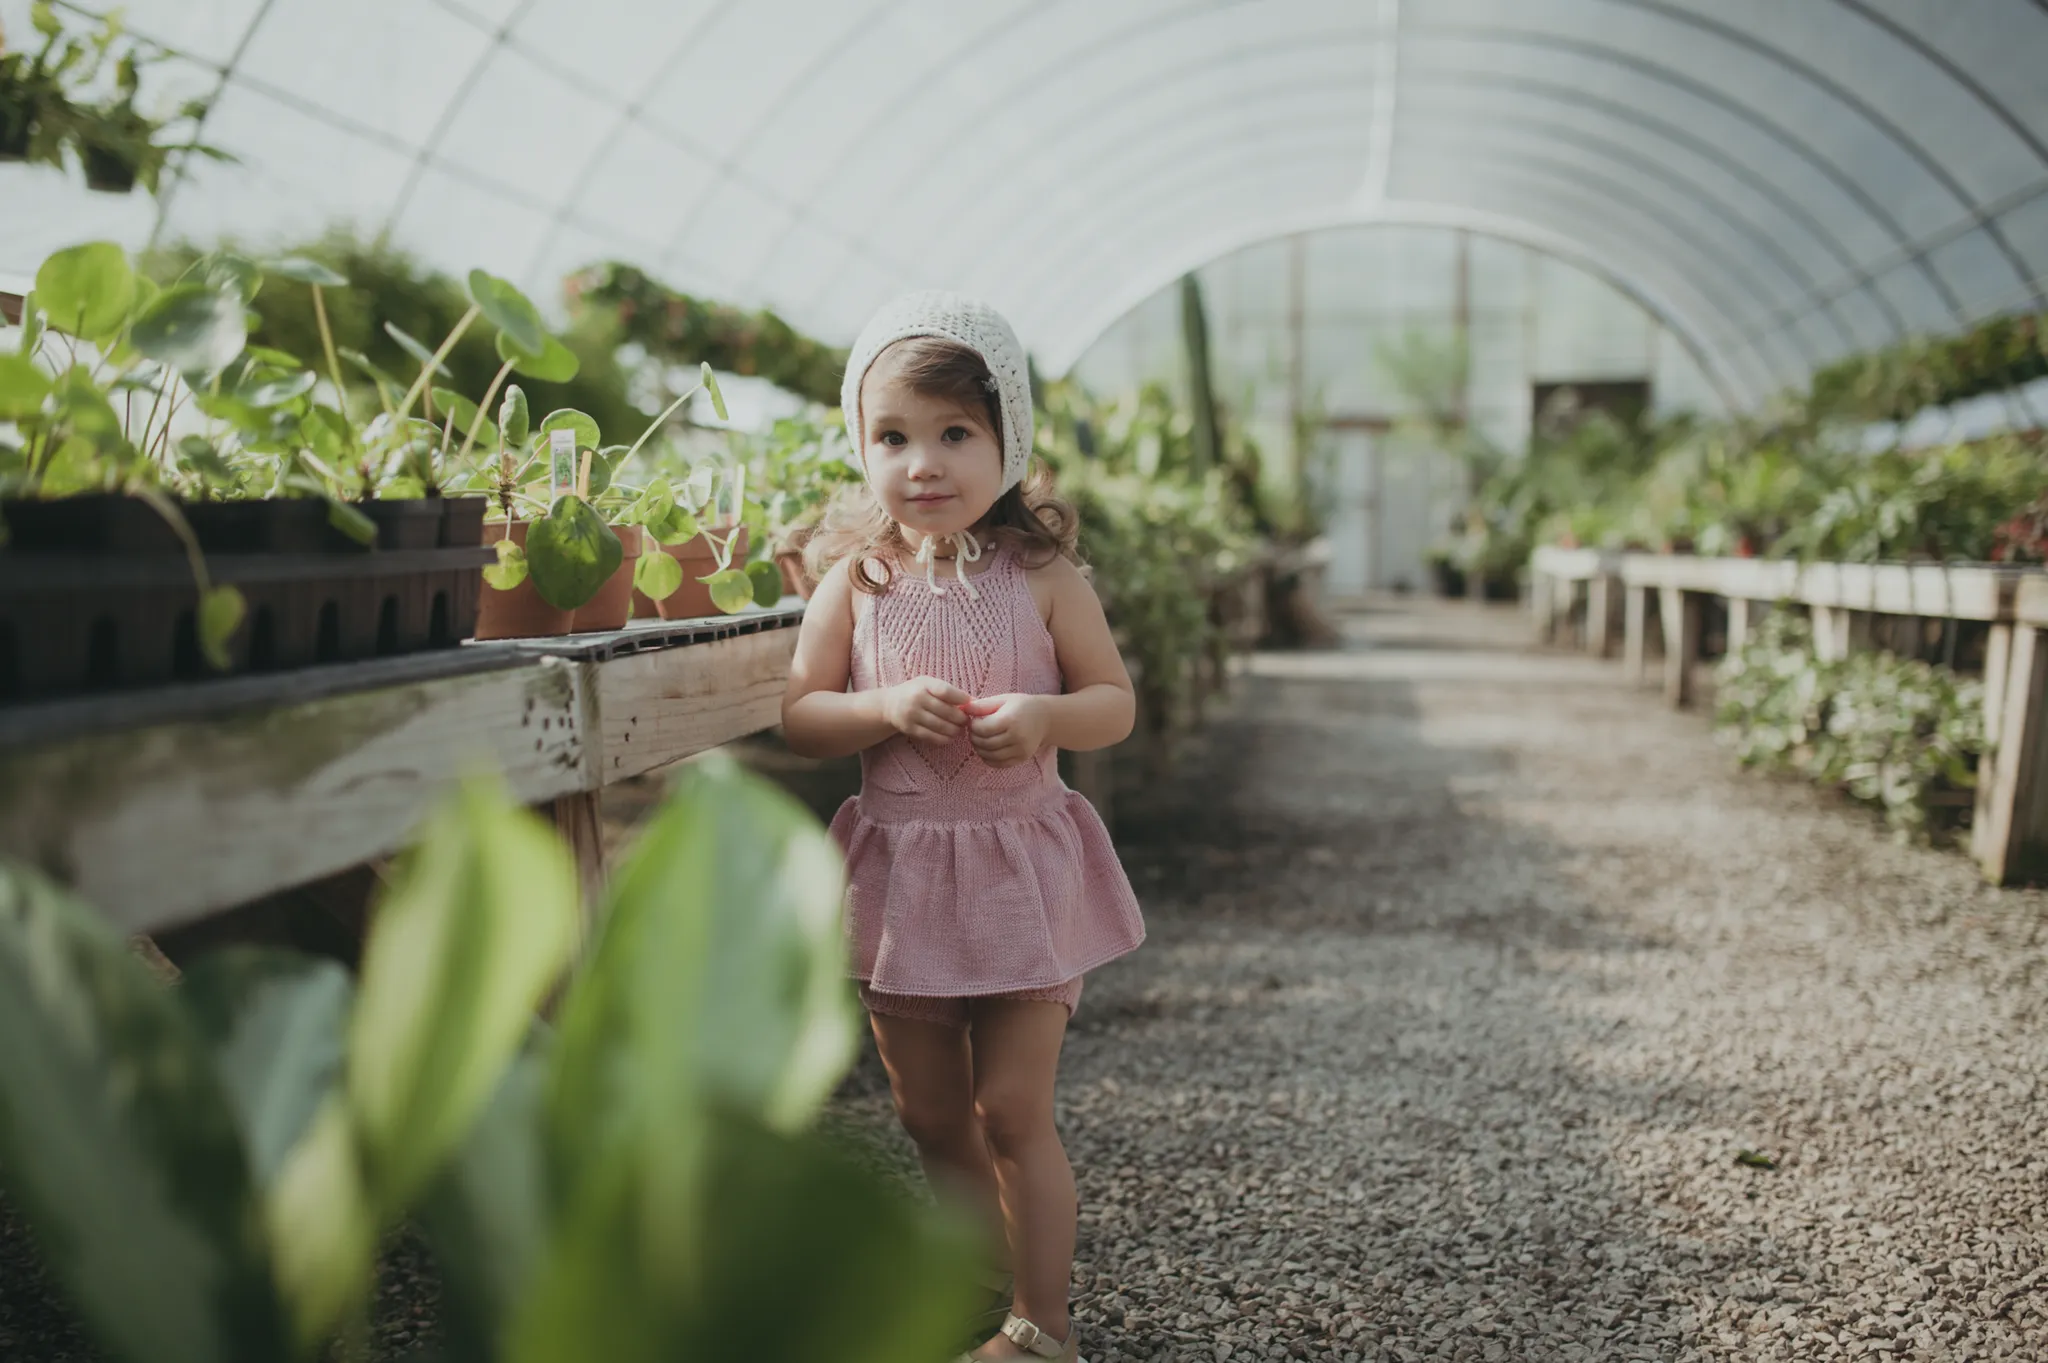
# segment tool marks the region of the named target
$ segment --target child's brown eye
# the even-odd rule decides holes
[[[961,441],[968,438],[969,432],[963,427],[955,426],[947,429],[944,434],[944,438],[950,441]]]

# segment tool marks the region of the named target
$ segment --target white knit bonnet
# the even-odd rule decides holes
[[[851,349],[842,387],[842,407],[851,444],[866,472],[860,393],[866,373],[882,351],[897,341],[914,337],[938,337],[961,344],[981,356],[996,382],[1002,421],[1003,493],[1023,482],[1034,441],[1034,414],[1025,352],[1009,323],[989,305],[960,294],[940,291],[921,291],[901,296],[884,305],[868,322]]]

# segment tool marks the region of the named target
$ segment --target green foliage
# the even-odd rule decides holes
[[[1991,318],[1957,336],[1916,339],[1879,351],[1850,356],[1814,373],[1808,399],[1816,416],[1855,421],[1905,421],[1926,407],[1945,405],[1981,394],[2017,387],[2048,374],[2048,315],[2008,315]]]
[[[562,991],[556,1029],[535,1026],[534,1011],[563,976],[580,913],[574,868],[551,831],[492,787],[471,786],[437,814],[372,923],[358,987],[334,968],[279,952],[242,952],[197,964],[177,991],[153,981],[112,931],[33,872],[0,862],[0,1179],[29,1218],[60,1286],[120,1363],[316,1359],[364,1317],[377,1236],[403,1218],[418,1224],[446,1281],[446,1356],[457,1363],[826,1357],[908,1363],[945,1358],[973,1300],[971,1239],[951,1219],[920,1207],[826,1148],[807,1128],[851,1058],[857,1025],[838,928],[840,863],[825,831],[783,793],[714,761],[686,774],[626,857],[601,906],[589,954]]]
[[[190,137],[163,136],[171,128],[197,129],[208,108],[205,100],[190,101],[161,116],[150,116],[137,107],[142,75],[148,67],[179,59],[170,50],[129,35],[118,10],[102,15],[70,3],[62,9],[87,21],[83,28],[68,27],[53,4],[36,0],[30,14],[43,43],[33,52],[0,48],[0,155],[61,168],[73,156],[82,163],[91,187],[125,192],[138,182],[154,194],[174,154],[232,161],[228,153]]]
[[[1788,609],[1774,609],[1741,650],[1718,665],[1716,698],[1718,734],[1744,765],[1795,772],[1879,806],[1901,836],[1930,837],[1942,832],[1966,809],[1965,794],[1974,788],[1978,761],[1985,751],[1982,685],[1941,667],[1880,652],[1860,652],[1830,663],[1817,657],[1807,622]]]
[[[662,364],[704,364],[727,373],[763,377],[789,391],[829,407],[837,406],[847,353],[801,335],[771,311],[749,312],[676,292],[632,266],[611,262],[590,267],[571,277],[566,287],[579,327],[588,325],[623,342],[633,342]]]
[[[533,584],[543,600],[560,609],[572,609],[590,600],[617,569],[623,558],[623,547],[618,538],[586,500],[573,494],[565,494],[557,500],[546,517],[531,523],[527,536],[526,557]]]

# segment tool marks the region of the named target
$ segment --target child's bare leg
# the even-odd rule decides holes
[[[1069,1014],[1060,1002],[980,999],[973,1004],[972,1050],[974,1103],[993,1158],[1016,1274],[1015,1312],[1058,1340],[1069,1336],[1068,1301],[1076,1232],[1077,1204],[1074,1177],[1054,1122],[1055,1074]],[[984,1346],[976,1357],[1002,1359],[1023,1356],[1023,1350],[1001,1337]]]
[[[989,1151],[974,1106],[973,1073],[966,1029],[872,1012],[871,1023],[900,1122],[918,1150],[921,1163],[934,1189],[965,1201],[983,1220],[995,1245],[1003,1245],[1003,1220]]]

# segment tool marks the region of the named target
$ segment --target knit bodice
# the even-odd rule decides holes
[[[861,594],[854,631],[852,690],[892,687],[918,676],[938,677],[976,698],[1015,693],[1058,694],[1062,684],[1053,644],[1031,592],[1026,568],[1010,547],[998,545],[988,569],[969,578],[974,590],[949,573],[940,579],[936,593],[923,575],[899,569],[882,595]],[[995,813],[1004,795],[1057,782],[1055,752],[1048,748],[1036,761],[998,770],[978,761],[965,734],[939,749],[897,735],[863,754],[864,789],[902,795],[944,793],[963,802],[960,813]]]

